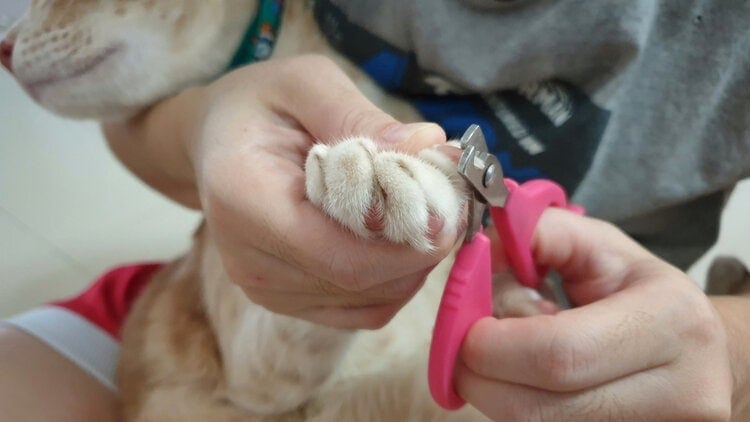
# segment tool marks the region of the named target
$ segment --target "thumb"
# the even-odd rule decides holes
[[[362,94],[348,76],[332,61],[322,56],[309,55],[288,59],[283,64],[284,72],[276,72],[282,89],[276,92],[277,102],[276,107],[289,113],[318,142],[333,142],[350,136],[366,136],[374,140],[384,148],[394,148],[409,153],[415,153],[422,149],[432,145],[446,142],[445,132],[437,125],[430,123],[403,124],[377,107]]]
[[[654,256],[612,224],[596,219],[579,215],[563,209],[549,208],[543,214],[537,226],[532,245],[535,262],[542,266],[546,266],[558,272],[563,279],[566,291],[576,305],[583,305],[600,299],[622,289],[633,278],[627,275],[635,268],[642,268],[641,264],[648,260],[657,260]]]

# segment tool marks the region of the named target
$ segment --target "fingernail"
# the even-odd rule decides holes
[[[407,140],[421,130],[431,127],[433,124],[425,123],[412,123],[410,124],[401,124],[392,128],[383,134],[383,141],[396,144]]]

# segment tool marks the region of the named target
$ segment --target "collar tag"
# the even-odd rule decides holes
[[[271,55],[281,23],[284,3],[284,0],[259,0],[255,17],[244,34],[240,44],[227,69],[232,70],[247,64],[267,59]]]

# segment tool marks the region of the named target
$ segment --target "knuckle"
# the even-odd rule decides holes
[[[313,276],[309,276],[311,277],[305,281],[306,284],[312,287],[314,293],[321,294],[329,297],[334,296],[340,296],[345,295],[347,291],[325,279]]]
[[[614,224],[608,221],[596,219],[592,219],[591,221],[593,225],[594,225],[600,230],[602,234],[613,236],[625,236],[625,233],[618,227]]]
[[[696,287],[692,289],[674,289],[673,295],[679,297],[678,302],[683,304],[683,308],[689,310],[689,314],[680,319],[684,323],[682,332],[680,334],[683,339],[688,341],[701,347],[705,347],[725,341],[726,337],[725,329],[720,317],[705,295]]]
[[[367,259],[362,259],[350,251],[331,251],[328,261],[328,267],[332,277],[332,283],[340,287],[345,290],[353,292],[361,292],[381,282],[378,277],[378,269],[374,267],[373,263]]]
[[[270,310],[274,310],[276,303],[271,296],[264,294],[262,290],[254,287],[248,286],[243,286],[242,289],[249,300],[258,305],[262,307]]]
[[[287,226],[281,226],[275,223],[272,215],[264,214],[260,219],[260,227],[264,228],[266,232],[262,234],[258,233],[258,238],[262,239],[263,243],[262,248],[265,248],[267,253],[281,261],[288,266],[296,269],[305,268],[299,257],[303,255],[302,246],[293,241],[294,235],[291,231],[293,227]]]
[[[547,388],[558,391],[567,391],[576,388],[576,384],[580,377],[580,373],[590,365],[591,357],[590,349],[578,336],[566,335],[556,335],[550,341],[544,353],[538,355],[538,367],[543,371],[541,375],[546,384]]]
[[[711,403],[709,404],[704,404],[698,411],[695,418],[691,418],[692,420],[717,422],[722,421],[730,421],[732,414],[730,406],[723,405],[716,403]]]
[[[510,421],[536,421],[553,420],[555,419],[548,418],[545,401],[539,396],[535,395],[526,398],[526,400],[504,400],[504,404],[501,417],[497,420]]]
[[[420,273],[406,277],[401,278],[394,280],[383,282],[374,285],[370,288],[362,291],[360,295],[368,297],[374,301],[385,301],[390,303],[394,303],[404,301],[413,296],[422,286],[426,277],[427,272],[420,272]]]
[[[363,324],[361,328],[361,329],[368,330],[378,330],[382,328],[389,320],[390,319],[377,318],[379,319],[366,319]]]
[[[704,403],[701,407],[700,412],[697,419],[707,421],[727,421],[731,419],[732,414],[730,405],[721,402],[717,400],[715,400],[708,403]]]
[[[397,310],[395,306],[384,305],[375,308],[365,314],[362,321],[362,329],[377,330],[383,328],[394,316]]]
[[[561,420],[597,420],[620,421],[645,420],[637,414],[638,409],[634,409],[626,405],[618,394],[610,391],[594,390],[586,394],[578,395],[566,402],[564,406],[561,406]]]
[[[679,415],[681,420],[702,421],[727,421],[731,419],[732,411],[731,400],[725,395],[713,394],[709,394],[705,391],[695,391],[694,393],[683,397],[684,403],[689,404],[684,407],[681,415]]]
[[[473,371],[479,374],[493,374],[497,365],[495,354],[492,349],[481,335],[475,335],[471,332],[464,337],[461,349],[461,353],[466,366]]]
[[[361,135],[367,132],[367,128],[371,126],[375,122],[382,120],[382,113],[376,110],[357,108],[352,108],[344,114],[342,121],[342,127],[346,129],[348,135],[353,136]],[[393,125],[398,124],[394,122],[391,126],[386,125],[387,127],[382,128],[381,131],[385,131]]]
[[[716,315],[710,310],[703,310],[698,312],[693,323],[686,330],[685,335],[689,340],[702,347],[705,347],[723,342],[726,338],[726,334],[723,326]]]

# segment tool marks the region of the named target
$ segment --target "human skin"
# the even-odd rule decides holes
[[[251,299],[271,310],[337,327],[376,328],[387,322],[420,285],[428,270],[446,254],[454,239],[436,239],[437,254],[426,256],[396,245],[352,238],[304,200],[302,161],[313,139],[330,140],[353,134],[368,135],[389,146],[413,151],[445,142],[444,133],[432,125],[403,126],[369,103],[337,67],[321,57],[306,56],[258,64],[225,76],[208,87],[190,89],[154,107],[138,119],[104,127],[112,149],[131,170],[149,184],[182,204],[202,209],[224,255],[224,263],[233,281],[243,287]],[[555,268],[565,279],[566,291],[577,308],[552,315],[525,319],[481,320],[472,328],[464,345],[457,381],[460,393],[492,418],[592,419],[617,418],[737,420],[747,417],[747,366],[744,358],[750,351],[750,305],[745,297],[706,297],[683,272],[661,261],[608,223],[551,210],[541,220],[534,249],[537,261]]]
[[[750,348],[750,300],[746,297],[708,297],[682,272],[651,254],[611,224],[551,208],[545,212],[536,231],[534,250],[536,262],[554,268],[562,277],[567,295],[577,307],[554,314],[526,318],[486,319],[478,321],[468,333],[461,352],[456,381],[459,394],[494,420],[730,420],[747,420],[748,389],[747,385],[748,363],[746,357]]]
[[[368,101],[336,64],[321,56],[303,56],[264,62],[237,70],[204,87],[192,88],[155,106],[141,116],[126,123],[110,123],[103,127],[110,146],[120,160],[149,185],[184,205],[202,210],[231,280],[242,287],[250,299],[272,311],[331,326],[346,328],[376,328],[385,324],[420,287],[429,271],[448,254],[458,234],[444,233],[432,237],[436,249],[431,253],[420,253],[407,246],[376,239],[362,240],[347,232],[304,197],[304,157],[314,141],[334,142],[350,135],[370,136],[383,148],[412,152],[447,141],[441,128],[430,123],[401,124]],[[432,220],[432,227],[439,227],[441,222]]]
[[[189,89],[154,106],[127,122],[106,124],[102,126],[112,151],[134,174],[155,189],[184,206],[204,210],[211,229],[223,237],[228,262],[249,262],[249,269],[234,265],[235,280],[245,288],[249,297],[272,309],[335,326],[374,328],[385,323],[418,288],[429,269],[447,253],[455,238],[434,239],[438,250],[432,256],[414,252],[411,248],[377,241],[364,242],[353,237],[311,206],[304,203],[302,162],[314,139],[333,141],[350,134],[369,135],[384,145],[410,153],[446,141],[443,131],[434,124],[403,125],[368,102],[349,79],[330,60],[310,55],[293,59],[262,63],[237,71],[208,86]],[[0,323],[0,414],[3,420],[46,421],[117,421],[117,394],[40,340],[11,325]],[[275,217],[292,215],[286,204],[298,206],[305,215],[298,220],[275,223]],[[364,280],[354,273],[365,265],[372,265],[374,274]],[[312,226],[315,230],[303,237],[299,234]],[[384,265],[403,260],[402,265]],[[299,182],[299,191],[291,186]]]
[[[547,210],[540,221],[535,242],[536,259],[551,265],[564,276],[572,299],[580,301],[581,307],[553,315],[515,319],[482,319],[472,327],[462,349],[456,380],[460,395],[495,420],[716,420],[747,421],[748,330],[749,306],[747,297],[705,297],[684,274],[650,254],[609,224],[557,210]],[[98,421],[115,420],[116,395],[48,346],[18,329],[0,324],[0,399],[0,408],[10,420],[87,420]]]
[[[17,328],[0,322],[0,392],[0,420],[17,421],[101,422],[116,421],[117,398],[115,393],[63,356],[39,340]]]

